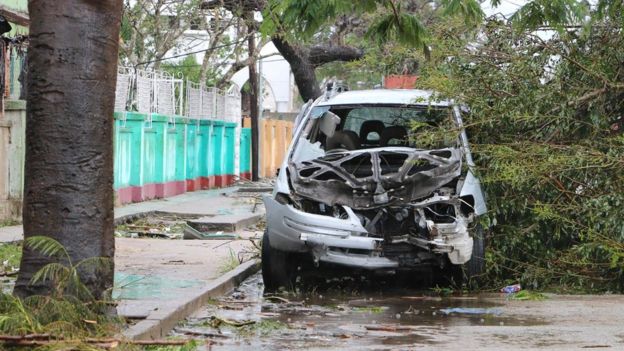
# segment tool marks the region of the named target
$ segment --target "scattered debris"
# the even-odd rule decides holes
[[[273,295],[271,296],[267,296],[266,295],[265,300],[272,302],[283,303],[291,303],[291,301],[285,298],[279,296],[275,296]]]
[[[454,308],[439,309],[441,313],[448,315],[452,313],[460,314],[479,315],[494,315],[498,316],[502,314],[502,310],[497,308],[472,308],[456,307]]]
[[[401,299],[419,301],[442,301],[442,299],[441,297],[421,296],[402,296]]]
[[[221,333],[220,331],[215,333],[215,332],[204,331],[191,329],[179,328],[175,328],[175,331],[182,334],[186,335],[195,336],[201,336],[211,338],[228,338],[229,336]]]
[[[237,189],[236,192],[241,193],[265,193],[272,192],[273,190],[273,186],[268,185],[270,186],[242,186]]]
[[[115,237],[142,238],[156,238],[172,240],[182,239],[183,235],[183,231],[187,221],[198,218],[198,216],[178,215],[163,213],[155,213],[148,216],[142,217],[131,222],[122,224],[116,226],[115,233]]]
[[[221,325],[226,325],[234,327],[242,327],[248,325],[254,324],[257,322],[253,320],[244,320],[242,321],[232,320],[215,316],[211,316],[208,320],[204,322],[204,324],[213,328],[218,329]]]
[[[419,310],[412,308],[414,307],[410,305],[408,309],[402,313],[405,314],[412,314],[417,315],[421,312]]]
[[[393,332],[408,331],[412,331],[416,329],[414,326],[396,325],[365,325],[364,328],[369,331],[378,331]]]
[[[201,232],[192,227],[186,224],[183,230],[183,239],[188,240],[211,240],[218,239],[216,240],[233,239],[238,239],[237,235],[233,234],[224,234],[222,230],[215,233],[207,233]]]
[[[503,293],[514,293],[518,292],[523,289],[522,288],[520,284],[513,284],[515,285],[510,285],[505,287],[500,290]]]

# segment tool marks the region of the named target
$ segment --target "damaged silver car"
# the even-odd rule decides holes
[[[484,268],[484,234],[477,218],[487,211],[480,183],[471,170],[474,166],[461,116],[461,108],[448,101],[435,101],[430,92],[418,90],[364,90],[343,92],[329,99],[321,98],[305,106],[297,119],[293,139],[279,172],[273,194],[264,197],[267,214],[267,225],[262,248],[262,269],[265,286],[268,291],[292,285],[305,260],[312,261],[311,270],[320,265],[337,265],[357,270],[391,274],[403,270],[418,272],[430,267],[436,274],[469,277],[480,274]]]

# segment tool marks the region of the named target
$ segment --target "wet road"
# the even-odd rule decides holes
[[[388,350],[516,350],[624,349],[624,329],[621,325],[621,317],[624,313],[624,298],[620,296],[553,296],[543,301],[512,301],[502,294],[470,295],[440,297],[430,290],[421,291],[386,288],[355,288],[325,289],[305,293],[262,297],[263,287],[261,277],[257,274],[248,279],[234,293],[213,302],[175,328],[173,335],[188,335],[209,340],[212,350]]]

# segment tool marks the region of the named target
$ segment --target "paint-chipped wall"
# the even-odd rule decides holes
[[[3,116],[0,116],[0,221],[10,219],[19,220],[21,216],[23,185],[24,168],[25,112],[25,102],[20,100],[9,100],[5,102],[5,111]]]

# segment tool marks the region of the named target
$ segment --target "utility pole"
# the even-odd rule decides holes
[[[255,25],[253,11],[246,12],[248,43],[248,65],[249,75],[250,97],[251,138],[252,177],[252,181],[259,181],[259,129],[258,84],[258,75],[256,70],[255,53]]]

